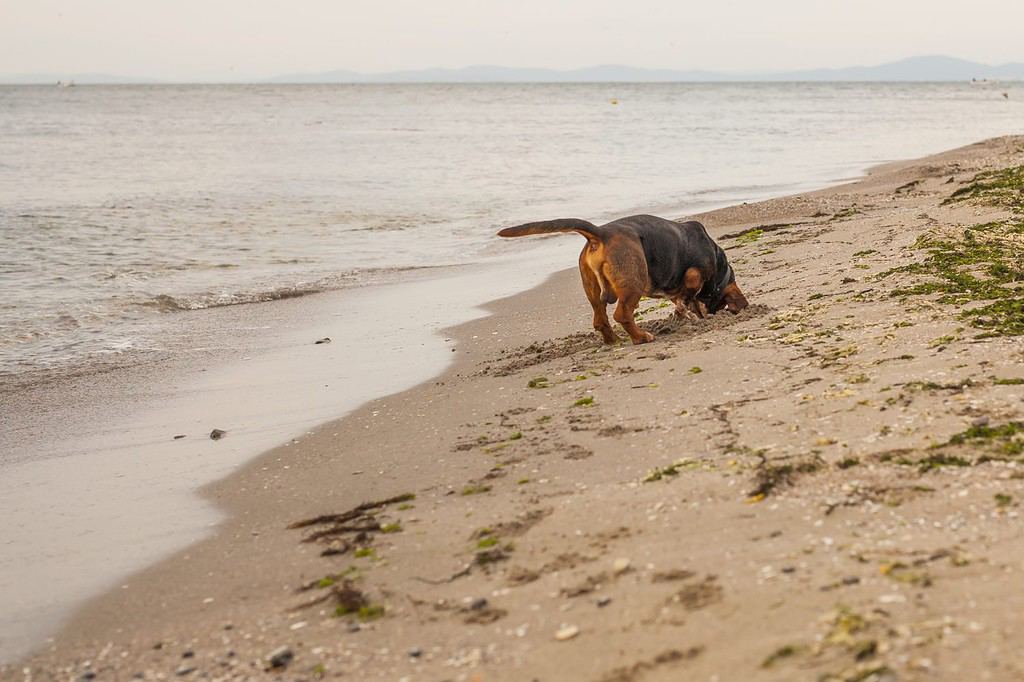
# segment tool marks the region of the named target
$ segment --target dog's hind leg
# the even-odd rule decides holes
[[[593,309],[593,328],[601,334],[604,344],[615,344],[618,340],[611,326],[607,314],[605,298],[598,276],[591,268],[586,258],[589,246],[584,248],[580,256],[579,268],[585,293]]]
[[[613,315],[614,319],[622,325],[634,344],[646,343],[654,340],[654,335],[649,332],[642,330],[637,326],[634,315],[642,294],[635,291],[619,292],[619,301]]]
[[[622,325],[634,344],[639,344],[653,341],[654,335],[639,328],[636,323],[634,314],[641,297],[650,290],[650,285],[645,256],[639,244],[628,243],[622,244],[614,244],[614,248],[608,248],[608,260],[603,270],[606,280],[610,282],[618,300],[618,304],[613,315],[614,319]]]

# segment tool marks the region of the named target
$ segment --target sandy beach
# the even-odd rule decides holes
[[[640,316],[656,337],[652,344],[603,346],[594,332],[572,257],[540,287],[489,304],[490,315],[447,330],[457,360],[443,375],[311,430],[203,490],[226,519],[214,533],[78,609],[52,643],[0,673],[3,679],[572,680],[1012,680],[1024,677],[1021,505],[1024,495],[1021,335],[1020,256],[1024,137],[1003,137],[918,160],[885,165],[855,184],[698,215],[726,251],[752,307],[735,316],[723,313],[703,321],[675,321],[662,301],[646,301]]]

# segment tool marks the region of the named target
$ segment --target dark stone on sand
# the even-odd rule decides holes
[[[195,654],[193,650],[189,649],[185,650],[182,654],[182,658],[186,659],[193,658]]]
[[[178,434],[180,435],[176,435],[172,438],[175,440],[182,439],[186,437],[186,435],[182,434]]]
[[[92,680],[96,678],[96,673],[90,670],[84,672],[77,678],[81,681],[85,681]]]
[[[315,340],[315,345],[326,344],[331,343],[331,338],[329,337],[325,337],[316,341]]]
[[[267,659],[271,668],[283,668],[289,665],[292,661],[294,657],[293,651],[288,646],[280,646],[269,654],[268,653]]]
[[[280,646],[266,655],[266,661],[270,664],[270,668],[286,668],[292,661],[295,656],[291,648],[284,646]]]
[[[214,428],[209,434],[209,438],[213,440],[219,440],[226,436],[227,432],[223,430]]]
[[[611,597],[606,596],[602,596],[596,600],[596,604],[600,609],[610,604],[612,600]]]
[[[417,658],[421,657],[422,653],[421,648],[417,647],[413,647],[408,651],[408,655],[413,658]]]
[[[480,610],[485,608],[488,604],[488,600],[481,597],[473,600],[469,606],[469,610]]]
[[[175,674],[178,676],[185,676],[190,674],[196,670],[196,666],[184,664],[175,670]]]

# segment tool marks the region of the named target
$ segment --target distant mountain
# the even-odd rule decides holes
[[[994,66],[946,56],[919,56],[870,67],[859,66],[833,69],[819,69],[770,74],[763,80],[832,81],[967,81],[974,79],[1005,80],[1024,80],[1024,63],[1010,63]]]
[[[947,56],[919,56],[874,66],[858,66],[841,68],[767,72],[735,72],[696,70],[652,69],[619,65],[603,65],[571,70],[565,70],[478,65],[455,69],[434,68],[376,73],[364,73],[348,70],[286,74],[262,81],[272,83],[387,83],[582,82],[631,82],[862,81],[901,82],[993,80],[1024,80],[1024,63],[989,65]],[[0,83],[51,83],[73,81],[80,84],[97,83],[155,83],[153,79],[132,78],[103,74],[48,74],[0,75]]]
[[[428,69],[367,74],[350,71],[336,71],[287,75],[274,78],[269,82],[288,83],[404,83],[427,82],[443,83],[514,82],[662,82],[821,81],[966,81],[973,79],[1024,80],[1024,63],[1013,63],[994,66],[946,56],[920,56],[875,66],[860,66],[841,68],[770,72],[721,72],[701,70],[650,69],[619,65],[603,65],[573,70],[532,69],[481,65],[452,69]]]
[[[652,82],[711,81],[721,79],[722,75],[711,71],[684,71],[664,69],[650,69],[619,65],[603,65],[571,70],[560,70],[536,68],[521,68],[484,65],[476,65],[456,69],[436,68],[368,74],[345,70],[316,73],[290,74],[273,78],[268,82],[283,83],[427,83],[542,82]]]

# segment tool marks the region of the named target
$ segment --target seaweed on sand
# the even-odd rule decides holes
[[[958,316],[973,326],[986,331],[980,336],[1015,336],[1024,334],[1024,220],[1002,220],[968,227],[958,234],[949,229],[934,231],[918,239],[914,247],[929,252],[923,261],[898,267],[879,274],[880,279],[899,273],[921,276],[927,278],[915,284],[899,287],[890,294],[895,297],[902,297],[938,294],[938,303],[963,306]]]

